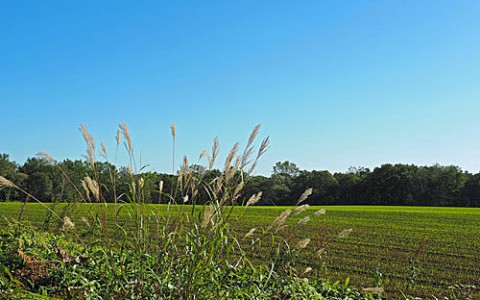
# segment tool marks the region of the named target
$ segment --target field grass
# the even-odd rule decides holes
[[[301,263],[313,269],[312,276],[326,277],[332,280],[350,278],[352,284],[360,288],[382,286],[388,298],[401,298],[402,293],[421,297],[442,296],[467,293],[472,296],[471,285],[480,285],[480,208],[396,207],[368,206],[325,206],[326,214],[313,218],[303,226],[294,226],[298,221],[320,208],[312,206],[305,212],[289,219],[289,233],[299,239],[307,236],[312,241],[302,253]],[[266,228],[286,207],[237,207],[233,212],[231,222],[234,230],[240,237],[253,228]],[[26,207],[22,218],[40,226],[45,221],[46,209],[40,204],[31,203]],[[5,218],[17,218],[21,210],[21,203],[0,203],[0,222],[5,225]],[[87,216],[95,204],[82,204],[71,218],[80,230],[82,225],[81,218]],[[121,210],[119,218],[126,223],[130,222],[133,211],[128,205]],[[166,212],[167,205],[152,205],[146,207],[162,215]],[[175,206],[172,214],[192,211],[190,206]],[[105,207],[108,218],[114,218],[114,210],[111,204]],[[257,253],[258,260],[268,254],[269,249],[265,248]],[[61,211],[64,207],[60,204],[54,210]],[[472,295],[480,297],[478,289]]]

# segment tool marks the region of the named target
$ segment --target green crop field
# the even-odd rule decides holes
[[[301,264],[313,268],[312,276],[326,277],[332,280],[350,278],[352,284],[360,288],[382,286],[388,298],[400,298],[403,293],[424,298],[445,295],[455,289],[459,293],[472,289],[480,284],[480,208],[398,207],[364,206],[325,206],[326,214],[312,218],[309,222],[301,226],[296,225],[304,216],[309,216],[321,207],[311,207],[306,211],[289,219],[289,234],[299,239],[306,237],[311,238],[311,243],[302,251]],[[230,222],[239,238],[252,228],[265,228],[288,207],[236,207]],[[37,204],[27,204],[22,218],[39,225],[43,223],[46,213],[44,206]],[[0,203],[0,221],[4,226],[6,218],[17,218],[21,210],[21,203]],[[93,206],[89,204],[82,204],[71,218],[78,227],[82,226],[81,218],[88,215]],[[128,223],[132,209],[126,206],[118,217]],[[162,215],[168,207],[162,205],[147,206]],[[109,218],[114,218],[113,208],[111,204],[106,208]],[[191,206],[176,206],[181,210],[185,213],[191,211]],[[265,253],[260,252],[256,255],[260,260],[269,250],[264,248]],[[476,297],[480,297],[478,288],[473,293]],[[55,210],[62,211],[62,205],[58,205]]]

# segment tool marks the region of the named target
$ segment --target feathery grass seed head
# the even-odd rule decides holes
[[[300,197],[297,202],[296,205],[298,205],[304,201],[312,194],[313,190],[313,188],[309,188],[305,190]]]
[[[176,136],[176,125],[174,122],[171,126],[171,134],[174,139]]]
[[[125,138],[127,145],[128,150],[130,153],[133,152],[133,147],[131,138],[128,127],[125,123],[121,123],[119,126]]]
[[[285,222],[292,212],[292,210],[288,209],[284,211],[269,225],[268,230],[271,229],[279,230]]]
[[[257,136],[260,129],[261,124],[257,124],[254,128],[251,133],[248,141],[248,145],[251,145],[254,141],[256,137]]]
[[[316,250],[316,255],[320,258],[322,258],[326,253],[326,249],[324,248],[319,249],[317,252]]]
[[[162,179],[159,183],[159,192],[162,193],[163,189],[163,188],[164,183]]]
[[[268,149],[268,148],[270,141],[269,137],[266,137],[262,142],[260,147],[258,151],[257,158],[261,157]]]
[[[89,133],[87,128],[86,125],[82,124],[80,130],[85,141],[87,145],[87,154],[91,169],[94,170],[95,168],[95,142],[93,136]]]
[[[90,199],[90,191],[85,180],[81,180],[80,183],[81,181],[81,185],[85,193],[86,198]]]
[[[92,134],[89,134],[89,138],[88,136],[89,140],[90,146],[93,152],[95,152],[96,147],[95,144],[95,140]]]
[[[305,204],[303,205],[302,205],[296,208],[294,212],[293,211],[293,215],[297,215],[300,214],[309,208],[310,206],[309,204]]]
[[[93,149],[89,148],[87,151],[90,165],[91,169],[94,170],[95,168],[95,158]]]
[[[244,238],[246,238],[252,236],[253,234],[256,230],[256,228],[252,228],[245,234]]]
[[[384,288],[382,287],[371,287],[367,288],[363,288],[362,291],[364,293],[376,295],[380,295],[380,294],[384,293]]]
[[[100,198],[100,189],[99,185],[97,181],[93,180],[88,176],[87,175],[84,179],[84,181],[90,192],[94,197],[97,200],[101,199]],[[83,184],[82,185],[83,187]]]
[[[213,205],[211,204],[205,208],[204,215],[203,223],[202,224],[203,228],[207,228],[211,221],[214,213],[214,209],[215,209]]]
[[[224,171],[225,175],[225,179],[227,182],[230,178],[232,173],[233,173],[237,170],[232,170],[231,167],[232,162],[238,150],[240,144],[236,143],[235,144],[230,151],[225,161],[225,169]]]
[[[244,185],[244,181],[241,181],[236,187],[233,194],[233,198],[234,200],[239,199],[237,198],[241,196],[240,195],[243,189],[245,184]]]
[[[199,156],[199,160],[203,159],[202,158],[207,156],[208,155],[208,151],[207,150],[203,150]]]
[[[302,249],[306,247],[310,242],[310,238],[305,238],[301,239],[296,245],[297,250],[298,249]]]
[[[81,124],[80,130],[84,139],[87,144],[89,143],[89,135],[88,130],[86,126],[87,125]]]
[[[313,270],[311,267],[306,267],[304,271],[303,271],[301,275],[303,276],[309,273]]]
[[[246,206],[250,206],[256,204],[261,198],[263,193],[262,192],[261,190],[259,193],[252,195],[248,201],[247,200]]]
[[[116,141],[117,145],[119,145],[121,141],[121,131],[117,129],[116,137]]]
[[[101,141],[101,148],[104,156],[106,157],[107,155],[107,151],[105,145],[103,141]]]
[[[310,221],[310,217],[307,216],[298,221],[297,225],[299,225],[297,226],[303,225],[309,222]]]
[[[48,162],[52,163],[56,162],[55,161],[51,155],[45,152],[39,152],[35,155],[40,156],[47,160]]]
[[[69,230],[73,230],[75,226],[75,225],[68,216],[65,216],[63,219],[62,230],[68,231]]]
[[[10,187],[14,188],[17,186],[14,183],[2,176],[0,176],[0,187]]]
[[[217,136],[216,138],[215,136],[214,141],[212,148],[212,155],[213,156],[209,157],[209,169],[211,170],[213,167],[215,161],[218,155],[219,151],[219,141]]]
[[[246,149],[244,153],[242,155],[241,159],[241,163],[239,167],[241,169],[245,169],[246,166],[251,163],[251,162],[250,158],[255,148],[251,147],[247,149]]]
[[[88,227],[90,226],[90,223],[86,217],[81,217],[82,222]]]
[[[267,151],[269,144],[269,136],[262,141],[262,142],[257,153],[257,155],[254,161],[249,168],[247,173],[249,174],[253,173],[253,171],[256,167],[257,166],[257,162],[262,155]]]
[[[341,232],[338,234],[338,238],[344,238],[348,236],[352,231],[351,227],[350,229],[345,229]]]

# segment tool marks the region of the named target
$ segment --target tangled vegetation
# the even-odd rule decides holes
[[[130,163],[128,167],[129,191],[128,195],[116,195],[115,166],[110,171],[110,181],[102,182],[97,167],[95,142],[84,125],[81,130],[87,145],[87,155],[92,176],[86,175],[78,186],[60,169],[65,179],[74,185],[81,198],[92,204],[88,216],[83,218],[83,230],[78,227],[71,219],[81,202],[68,203],[60,212],[54,206],[47,206],[31,194],[4,177],[0,177],[2,188],[12,188],[28,195],[16,221],[9,219],[7,228],[2,230],[0,242],[0,259],[2,266],[0,273],[1,296],[7,299],[43,296],[68,299],[321,299],[374,299],[369,295],[363,295],[349,288],[347,280],[344,284],[306,277],[312,268],[301,268],[297,263],[298,254],[310,243],[310,238],[294,239],[281,233],[288,231],[287,218],[308,206],[302,204],[312,191],[308,189],[298,201],[299,207],[294,211],[286,209],[266,228],[253,228],[242,237],[236,236],[230,222],[232,211],[244,188],[244,175],[253,172],[257,161],[269,147],[267,137],[256,152],[253,145],[260,126],[255,127],[242,153],[236,143],[226,157],[223,172],[214,178],[206,180],[196,176],[185,157],[180,169],[174,190],[164,191],[162,181],[157,188],[158,195],[170,199],[166,213],[160,214],[146,208],[144,191],[149,178],[140,173],[141,166],[137,166],[130,134],[126,125],[121,124],[117,136],[117,149],[123,136]],[[40,203],[48,212],[41,227],[30,226],[24,220],[28,200]],[[207,156],[209,170],[213,167],[218,154],[218,142],[216,139],[210,153],[202,152],[201,158]],[[251,260],[262,245],[268,245],[273,255],[260,262]],[[109,207],[101,190],[108,185],[113,191],[117,205]],[[255,205],[261,198],[261,192],[244,199],[246,206]],[[175,205],[177,195],[191,206]],[[100,154],[106,159],[108,153],[102,142]],[[128,219],[118,218],[122,210],[127,210]],[[55,163],[47,153],[40,153],[44,158]],[[176,127],[172,125],[172,136],[175,143]],[[202,206],[196,206],[198,197],[203,197]],[[114,218],[108,218],[112,208]],[[182,210],[175,215],[172,210]],[[253,234],[257,229],[261,236]],[[125,196],[128,202],[120,201]]]

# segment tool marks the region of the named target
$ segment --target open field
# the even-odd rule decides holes
[[[466,290],[468,285],[480,285],[480,209],[472,208],[400,207],[358,206],[325,206],[326,214],[313,218],[303,226],[291,226],[291,234],[298,238],[307,237],[313,239],[301,256],[302,263],[313,268],[313,275],[333,279],[344,279],[349,276],[352,284],[358,287],[383,286],[389,298],[398,298],[402,293],[424,297],[435,295],[447,295],[451,290],[450,285],[462,284]],[[231,222],[239,236],[254,228],[266,228],[286,207],[237,207],[233,213]],[[46,213],[45,209],[41,204],[27,204],[23,218],[39,225],[43,223]],[[5,224],[4,217],[17,218],[21,209],[21,203],[0,203],[0,223]],[[82,204],[72,217],[73,222],[82,227],[81,217],[89,215],[92,204]],[[306,212],[290,218],[288,223],[294,225],[305,216],[310,215],[320,207],[310,207]],[[128,223],[130,209],[126,206],[118,217]],[[151,205],[147,207],[161,214],[166,211],[166,206]],[[338,236],[344,229],[352,229],[351,233],[342,238]],[[111,205],[106,207],[110,218],[114,218],[113,209]],[[186,212],[190,212],[190,206],[177,206]],[[321,257],[315,254],[320,248],[325,250]],[[258,252],[259,259],[266,253]],[[55,209],[61,212],[62,204]],[[478,289],[474,294],[480,297]]]

